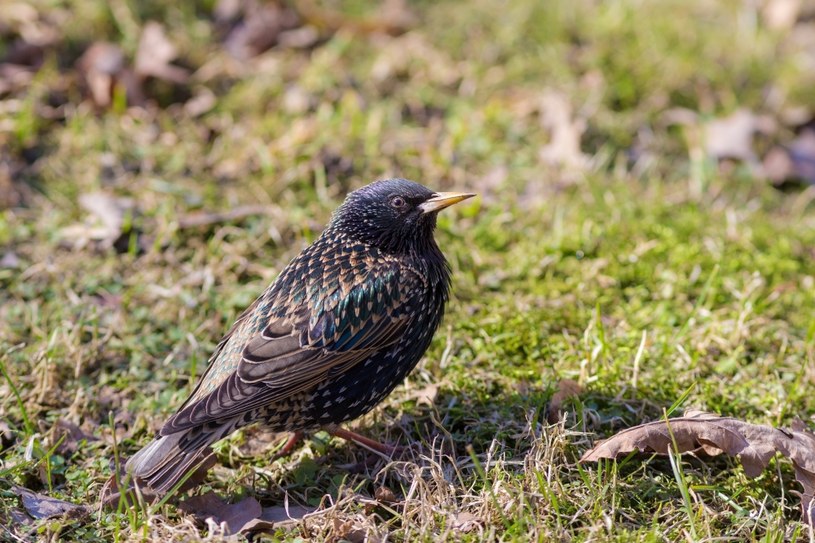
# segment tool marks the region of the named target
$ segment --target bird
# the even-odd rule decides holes
[[[376,181],[349,193],[319,237],[285,266],[278,276],[236,320],[209,358],[208,365],[188,399],[167,419],[153,440],[129,459],[124,468],[135,483],[160,496],[178,488],[186,475],[198,466],[209,446],[245,426],[258,422],[274,432],[303,433],[327,428],[338,430],[340,425],[368,413],[398,386],[422,358],[442,320],[451,284],[451,269],[433,236],[439,211],[476,195],[463,192],[438,192],[402,177]]]

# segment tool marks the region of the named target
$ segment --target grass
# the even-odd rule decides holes
[[[61,46],[50,49],[24,94],[9,96],[0,125],[0,157],[22,166],[11,187],[23,194],[22,204],[0,210],[0,253],[14,253],[20,265],[0,270],[0,418],[11,430],[0,451],[0,515],[7,519],[18,505],[11,482],[77,503],[94,503],[116,456],[137,451],[190,392],[210,353],[232,320],[320,230],[347,191],[376,178],[399,175],[442,189],[476,190],[482,196],[441,217],[437,237],[454,269],[453,299],[434,343],[408,381],[354,428],[375,439],[414,446],[412,452],[387,463],[352,445],[317,434],[290,456],[269,462],[275,440],[253,428],[241,431],[217,448],[219,463],[205,485],[234,501],[250,494],[266,504],[334,505],[327,515],[275,533],[279,540],[460,541],[680,541],[693,540],[808,541],[813,532],[800,522],[791,467],[782,460],[756,480],[747,480],[734,460],[681,457],[580,466],[575,460],[597,439],[661,415],[676,402],[759,423],[783,425],[815,414],[815,224],[811,190],[780,192],[744,164],[721,167],[706,155],[693,127],[667,123],[666,111],[685,107],[703,120],[724,116],[741,107],[781,119],[790,107],[814,111],[813,75],[801,67],[811,53],[793,31],[769,30],[751,2],[537,2],[416,3],[416,28],[394,38],[337,30],[307,51],[277,47],[243,65],[227,60],[211,21],[212,1],[178,7],[169,2],[33,1],[39,19],[59,29]],[[110,40],[132,55],[144,21],[163,20],[185,66],[207,66],[180,94],[214,93],[214,107],[193,116],[177,101],[180,90],[155,84],[156,107],[95,111],[72,78],[74,61],[91,40]],[[57,520],[16,531],[24,540],[131,541],[204,539],[208,531],[167,503],[156,510],[104,511],[87,521]],[[66,228],[88,219],[79,197],[99,190],[133,200],[122,243],[106,250],[65,237]],[[552,141],[542,97],[547,90],[561,94],[584,129],[581,148],[591,165],[576,169],[542,160],[540,150]],[[560,425],[547,423],[546,405],[562,379],[577,379],[583,388]],[[220,212],[252,203],[266,212],[199,227],[179,226],[194,211]],[[69,449],[58,444],[60,419],[78,424],[91,438]],[[775,134],[756,140],[757,153],[792,133],[782,122]],[[356,2],[341,6],[349,18],[374,13],[376,8]],[[397,503],[370,505],[380,486],[393,490]],[[419,398],[430,384],[438,388],[432,406]],[[12,46],[6,34],[0,53]]]

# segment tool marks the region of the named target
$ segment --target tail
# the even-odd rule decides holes
[[[208,458],[209,446],[225,437],[235,429],[235,420],[215,425],[208,424],[157,438],[139,451],[126,462],[125,469],[138,484],[147,486],[158,495],[166,494],[170,490],[192,470],[201,467]]]

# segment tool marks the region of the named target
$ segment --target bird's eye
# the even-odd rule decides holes
[[[394,208],[399,209],[403,208],[406,204],[406,203],[405,199],[399,196],[393,196],[390,201],[390,205]]]

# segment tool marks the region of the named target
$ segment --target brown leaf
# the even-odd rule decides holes
[[[316,508],[300,506],[276,506],[274,507],[265,507],[259,517],[248,522],[241,530],[244,534],[263,532],[269,531],[276,528],[293,524],[316,512]]]
[[[225,536],[239,533],[247,523],[261,516],[263,511],[258,501],[252,497],[246,498],[235,504],[229,504],[211,491],[205,494],[189,498],[179,504],[180,509],[194,516],[201,521],[212,519],[215,523],[223,528]]]
[[[581,151],[581,139],[586,127],[586,120],[573,116],[572,107],[568,97],[557,91],[548,91],[541,97],[540,110],[542,127],[548,131],[550,136],[549,142],[540,148],[539,157],[544,163],[556,166],[579,170],[585,168],[589,162],[589,158]]]
[[[704,125],[704,144],[706,153],[711,157],[717,159],[732,159],[743,160],[753,164],[758,163],[753,147],[753,137],[756,132],[770,133],[775,129],[775,121],[767,116],[757,115],[746,109],[740,109],[726,117],[715,119]]]
[[[162,25],[151,20],[143,28],[135,58],[135,73],[141,77],[149,76],[179,84],[186,83],[189,78],[189,71],[184,68],[170,64],[177,56],[177,51],[175,47],[166,36]]]
[[[404,399],[406,401],[413,400],[420,405],[422,404],[433,405],[438,394],[439,386],[433,383],[430,383],[423,387],[418,389],[410,389]]]
[[[80,195],[79,203],[89,213],[85,222],[63,228],[60,233],[63,240],[76,249],[80,249],[92,243],[103,249],[111,248],[122,236],[128,233],[124,231],[125,215],[134,209],[134,202],[127,198],[118,198],[108,193],[102,192],[94,192]]]
[[[476,528],[480,522],[480,519],[474,514],[466,511],[457,512],[452,524],[455,529],[464,532],[469,532]]]
[[[224,42],[225,49],[235,58],[246,60],[260,54],[284,40],[283,34],[301,27],[302,22],[297,12],[285,4],[277,2],[262,2],[258,0],[220,0],[215,8],[216,23],[225,35]],[[301,47],[305,41],[304,36],[291,35],[284,38]],[[313,29],[309,32],[317,33]]]
[[[235,504],[229,504],[212,492],[192,497],[179,504],[180,509],[194,516],[201,521],[206,522],[208,518],[224,529],[225,535],[256,533],[270,530],[275,527],[303,519],[307,515],[313,513],[315,509],[301,506],[285,507],[281,506],[262,508],[257,500],[252,497],[246,498]]]
[[[145,103],[145,96],[140,78],[133,72],[121,48],[116,44],[105,42],[94,42],[79,59],[76,64],[94,103],[101,108],[106,108],[112,104],[114,93],[118,91],[124,94],[129,105],[142,107]]]
[[[98,439],[85,431],[77,425],[64,419],[60,419],[55,424],[53,430],[54,434],[53,438],[54,442],[60,442],[56,451],[63,455],[69,455],[75,453],[78,449],[80,442],[84,441],[86,442],[97,441]]]
[[[583,388],[578,382],[571,379],[561,379],[558,383],[558,388],[550,400],[547,419],[550,424],[554,424],[560,421],[563,404],[567,401],[578,396],[583,392]]]
[[[379,486],[375,491],[374,497],[378,501],[382,503],[388,504],[395,503],[397,499],[393,491],[389,488],[385,486]]]
[[[35,519],[45,519],[67,515],[76,518],[86,514],[91,511],[87,506],[79,505],[53,498],[47,496],[16,485],[12,485],[12,491],[16,494],[21,497],[23,506],[28,514]]]
[[[813,520],[815,488],[815,435],[797,421],[791,429],[779,429],[768,426],[752,424],[733,418],[723,417],[690,410],[684,417],[648,423],[625,430],[606,440],[600,442],[582,456],[581,462],[595,462],[605,458],[615,459],[635,451],[646,453],[667,454],[675,446],[679,452],[718,454],[723,453],[738,457],[749,477],[757,477],[776,454],[780,453],[792,461],[796,477],[804,491],[801,498],[804,521],[811,525]]]

